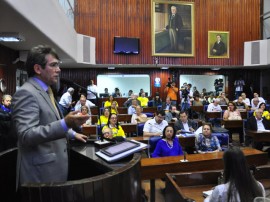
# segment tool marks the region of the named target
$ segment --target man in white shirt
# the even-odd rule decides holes
[[[251,106],[252,104],[254,99],[257,98],[258,98],[260,104],[261,103],[263,102],[264,104],[265,102],[264,98],[260,97],[259,98],[259,94],[255,92],[254,95],[254,97],[251,101]]]
[[[221,106],[219,105],[220,99],[216,98],[217,99],[214,99],[213,103],[211,103],[208,105],[207,112],[221,112],[222,110]]]
[[[260,102],[258,98],[253,98],[251,102],[251,110],[254,110],[259,108]]]
[[[147,121],[144,126],[143,131],[143,136],[147,137],[154,136],[161,136],[165,127],[168,125],[168,122],[164,120],[165,116],[165,112],[162,110],[155,112],[155,117],[152,119]]]
[[[247,106],[251,106],[250,99],[246,97],[246,93],[243,92],[241,95],[242,99],[243,97],[243,101]]]
[[[79,101],[76,103],[75,107],[75,111],[81,111],[81,107],[84,106],[88,107],[88,114],[91,115],[91,113],[90,109],[93,105],[94,106],[96,105],[91,102],[92,101],[86,100],[86,99],[85,95],[82,94]]]
[[[59,102],[59,106],[64,116],[66,116],[68,114],[73,103],[72,102],[72,96],[74,92],[74,89],[70,87],[71,88],[68,88],[67,92],[62,95]]]
[[[95,103],[96,96],[97,92],[97,87],[98,86],[94,85],[94,81],[92,80],[90,80],[90,85],[87,86],[87,99]]]

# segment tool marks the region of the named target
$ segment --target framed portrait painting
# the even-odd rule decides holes
[[[208,58],[229,58],[229,32],[223,31],[208,31]]]
[[[160,56],[183,57],[194,57],[194,46],[195,48],[194,39],[194,2],[168,1],[151,0],[151,18],[152,52],[152,56]]]

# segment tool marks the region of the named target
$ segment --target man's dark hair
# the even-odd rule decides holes
[[[160,113],[160,115],[165,116],[165,111],[163,110],[157,110],[155,114],[157,117]]]
[[[29,51],[25,65],[28,75],[28,77],[31,77],[35,75],[34,66],[36,64],[40,65],[44,70],[45,67],[47,62],[46,57],[49,53],[50,54],[54,57],[59,60],[59,57],[54,49],[46,45],[39,45],[35,47],[34,47]]]

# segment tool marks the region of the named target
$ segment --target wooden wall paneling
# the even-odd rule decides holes
[[[151,1],[147,0],[129,0],[125,1],[119,0],[110,1],[104,0],[78,0],[76,6],[75,22],[76,26],[76,30],[80,33],[96,37],[96,56],[97,64],[153,64],[153,58],[151,54]],[[194,2],[195,8],[195,57],[159,57],[159,64],[188,65],[243,65],[243,47],[244,41],[256,40],[260,39],[260,14],[261,0],[245,0],[241,1],[237,0],[189,0],[188,2]],[[208,31],[211,30],[230,31],[230,58],[226,59],[208,59],[207,49]],[[139,37],[140,41],[141,51],[139,55],[117,55],[113,53],[113,36]]]

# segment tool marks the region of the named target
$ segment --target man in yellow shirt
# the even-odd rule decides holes
[[[149,100],[146,96],[145,98],[145,93],[143,93],[145,92],[141,93],[141,96],[137,98],[141,103],[141,107],[148,107],[148,104]]]

